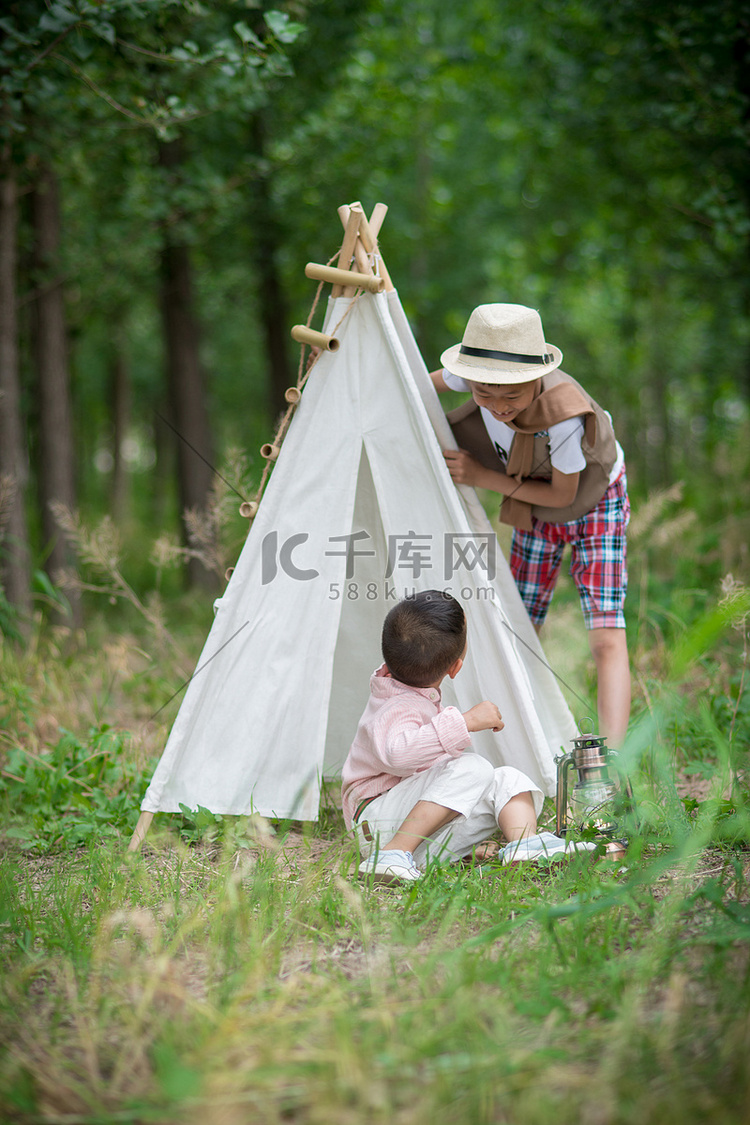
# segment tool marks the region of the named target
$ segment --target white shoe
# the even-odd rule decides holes
[[[548,832],[544,832],[509,843],[499,854],[500,864],[507,865],[513,863],[529,861],[534,862],[544,858],[558,860],[569,858],[574,855],[589,852],[595,850],[597,845],[592,842],[565,840]]]
[[[396,882],[415,882],[423,877],[421,871],[417,868],[412,853],[400,850],[380,850],[361,862],[359,868],[359,875],[377,882],[388,884]]]

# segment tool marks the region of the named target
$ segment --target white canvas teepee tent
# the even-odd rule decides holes
[[[446,588],[462,601],[468,617],[469,654],[457,679],[444,683],[444,699],[464,710],[483,699],[495,700],[504,716],[504,731],[473,736],[474,749],[497,764],[513,764],[526,771],[548,796],[555,792],[554,754],[575,734],[575,724],[544,658],[489,522],[473,491],[453,485],[440,450],[456,446],[395,290],[330,298],[324,330],[340,342],[339,350],[322,353],[311,372],[243,550],[233,572],[163,754],[141,806],[145,815],[201,806],[219,813],[317,819],[322,777],[339,772],[367,698],[369,675],[379,662],[382,620],[395,601],[417,589]]]

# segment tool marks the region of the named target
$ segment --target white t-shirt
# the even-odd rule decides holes
[[[584,430],[584,421],[582,416],[577,416],[551,426],[547,432],[550,446],[550,459],[552,467],[565,475],[583,471],[586,466],[586,459],[581,446]],[[488,434],[501,460],[507,462],[515,431],[491,414],[489,410],[480,406],[480,411]],[[445,384],[453,391],[471,391],[471,386],[469,382],[445,369],[442,373]],[[618,478],[624,463],[624,456],[618,442],[616,444],[617,457],[610,476],[610,483]]]

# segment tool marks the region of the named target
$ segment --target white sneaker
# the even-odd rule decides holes
[[[359,868],[359,875],[370,879],[375,882],[388,884],[396,882],[415,882],[422,877],[422,873],[416,866],[413,856],[410,852],[398,850],[380,850],[361,862]]]
[[[563,860],[577,854],[581,854],[595,850],[597,845],[592,842],[565,840],[548,832],[544,832],[509,843],[499,854],[499,860],[502,865],[528,861],[535,862],[543,858],[557,860]]]

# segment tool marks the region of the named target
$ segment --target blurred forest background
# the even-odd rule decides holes
[[[4,1121],[354,1122],[560,1121],[747,1125],[750,913],[750,271],[750,0],[2,0],[0,23],[0,1118]],[[492,870],[432,867],[418,888],[377,894],[351,885],[357,859],[333,800],[314,829],[187,809],[152,829],[142,854],[123,862],[145,788],[211,622],[212,603],[248,532],[237,506],[257,490],[285,388],[295,383],[301,358],[289,328],[306,321],[317,291],[303,267],[336,255],[343,235],[338,205],[389,206],[379,243],[430,369],[482,301],[534,305],[567,370],[610,412],[626,454],[634,513],[629,536],[628,640],[636,692],[627,744],[640,820],[625,863]],[[578,720],[596,712],[588,649],[574,587],[563,577],[543,642]],[[320,660],[310,637],[292,638],[314,681]]]
[[[467,0],[454,6],[430,0],[211,0],[10,0],[0,21],[1,156],[0,249],[0,479],[2,486],[2,626],[13,633],[35,606],[51,604],[81,620],[75,589],[59,592],[59,571],[74,562],[60,527],[61,504],[91,524],[109,514],[129,546],[128,583],[136,592],[153,582],[152,542],[163,534],[188,541],[182,513],[206,511],[217,468],[245,495],[261,475],[259,455],[300,361],[288,329],[307,318],[315,290],[302,271],[307,260],[327,261],[341,245],[336,206],[359,199],[368,213],[377,200],[390,207],[380,244],[429,367],[461,335],[469,310],[482,301],[516,301],[540,308],[547,338],[564,350],[564,365],[614,416],[636,502],[662,488],[685,533],[670,545],[664,590],[713,588],[726,571],[747,580],[750,363],[748,248],[750,232],[750,5],[739,0],[617,0]],[[217,584],[224,559],[212,575],[192,556],[178,583]],[[234,555],[247,527],[234,508]]]

